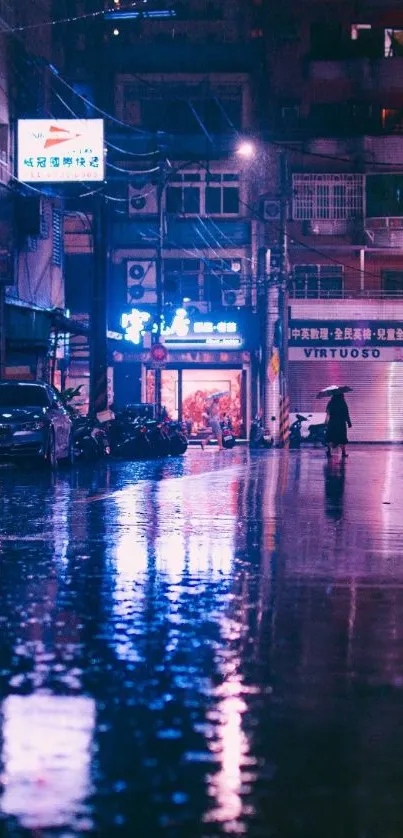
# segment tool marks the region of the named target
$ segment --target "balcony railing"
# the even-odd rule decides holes
[[[346,288],[344,284],[338,288],[330,288],[318,281],[316,287],[311,284],[299,281],[290,280],[288,290],[290,299],[323,300],[335,299],[339,300],[344,299],[398,300],[403,302],[403,288],[394,290],[388,289],[367,289],[355,288],[357,289]],[[359,280],[358,272],[355,281]]]

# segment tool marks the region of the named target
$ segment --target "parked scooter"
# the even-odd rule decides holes
[[[96,419],[89,417],[80,417],[76,416],[73,420],[73,428],[72,428],[74,447],[74,458],[78,460],[83,460],[88,462],[97,460],[109,455],[111,450],[107,433],[102,424]]]
[[[263,448],[268,449],[272,447],[274,443],[273,437],[264,429],[263,418],[261,414],[257,414],[252,421],[249,436],[249,448],[252,450]]]
[[[182,456],[186,452],[188,445],[188,440],[184,423],[168,420],[165,424],[167,435],[168,433],[169,445],[169,454],[172,456]]]
[[[290,428],[289,443],[289,447],[295,449],[300,448],[301,444],[309,443],[315,445],[326,445],[326,425],[323,423],[308,425],[308,435],[304,436],[302,432],[303,423],[308,422],[308,417],[304,416],[301,414],[297,413],[295,419]]]
[[[137,415],[132,406],[128,406],[115,415],[115,419],[111,424],[110,433],[112,452],[115,456],[122,457],[126,459],[140,459],[169,456],[179,456],[185,453],[188,443],[182,424],[171,421],[165,414],[162,421],[145,416]]]
[[[231,449],[235,446],[236,442],[236,438],[233,432],[231,420],[226,416],[222,422],[220,423],[222,431],[222,442],[223,448],[227,449]]]

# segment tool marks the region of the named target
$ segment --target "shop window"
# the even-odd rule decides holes
[[[403,175],[391,174],[380,175],[367,175],[366,182],[366,204],[368,217],[391,217],[395,216],[399,217],[403,216]]]
[[[363,175],[339,175],[293,174],[293,220],[318,220],[323,219],[334,220],[358,218],[362,216],[363,210]]]
[[[386,58],[395,57],[403,57],[403,29],[391,29],[387,28],[389,29],[385,29],[384,48],[384,53]]]
[[[402,296],[403,292],[403,271],[382,270],[381,273],[382,289],[390,293],[396,293]]]

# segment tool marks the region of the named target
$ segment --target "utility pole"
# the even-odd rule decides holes
[[[286,153],[283,149],[280,153],[280,224],[279,247],[279,309],[280,343],[280,390],[279,405],[280,443],[284,446],[288,444],[289,432],[289,407],[288,384],[288,339],[289,317],[288,282],[288,241],[287,232],[289,188],[288,177],[288,162]]]
[[[103,191],[94,196],[93,235],[94,268],[90,332],[90,412],[96,414],[108,408],[107,375],[107,272],[109,245],[107,215],[107,202]]]
[[[158,345],[161,341],[164,300],[163,265],[164,224],[163,200],[165,184],[164,186],[163,173],[161,171],[161,179],[157,186],[157,201],[158,225],[156,255],[156,292],[157,308],[156,327],[154,335],[154,343]],[[158,417],[161,413],[162,385],[162,371],[160,365],[155,368],[155,397],[156,413]]]
[[[6,355],[5,324],[5,288],[4,284],[0,281],[0,380],[3,380],[5,377]]]

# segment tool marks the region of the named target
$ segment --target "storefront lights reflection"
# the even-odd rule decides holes
[[[223,685],[221,690],[223,697],[219,707],[220,723],[218,730],[218,742],[215,748],[220,756],[221,768],[217,773],[209,777],[209,793],[214,799],[215,803],[214,807],[204,818],[205,822],[217,821],[231,825],[231,834],[236,834],[243,831],[240,819],[243,813],[243,807],[241,791],[242,787],[242,767],[248,761],[248,753],[249,749],[247,738],[242,728],[242,716],[247,709],[246,703],[240,695],[241,689],[240,679],[236,678]]]
[[[15,817],[23,828],[33,830],[67,826],[80,828],[84,832],[92,827],[86,812],[84,802],[91,792],[90,774],[92,741],[95,722],[95,703],[91,698],[85,697],[33,694],[9,696],[2,705],[4,719],[3,732],[4,742],[2,782],[4,786],[0,809],[3,815]]]

